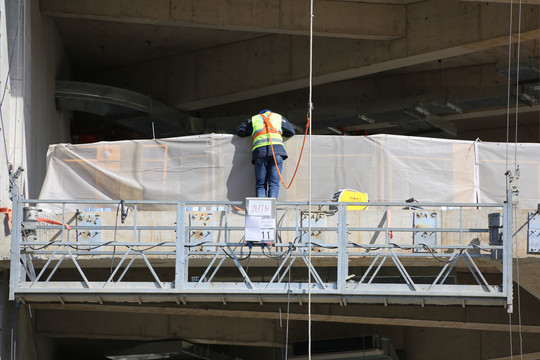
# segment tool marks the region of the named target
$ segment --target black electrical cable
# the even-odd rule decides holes
[[[289,331],[289,327],[290,307],[290,299],[291,289],[290,291],[291,278],[292,266],[288,271],[288,277],[287,298],[287,310],[286,329],[285,350],[285,360],[289,359],[288,358],[288,349]]]
[[[117,226],[118,222],[118,216],[120,205],[124,203],[123,202],[121,199],[121,202],[117,204],[116,214],[115,219],[115,223],[114,232],[113,241],[116,242]],[[113,271],[113,263],[115,255],[116,247],[117,246],[113,246],[113,253],[111,259],[110,268],[110,272],[112,275]]]
[[[490,250],[492,249],[487,249],[478,245],[474,244],[472,244],[470,245],[477,249],[481,251],[488,252],[492,251]]]
[[[40,356],[39,355],[39,348],[37,342],[36,335],[36,331],[34,321],[34,319],[32,315],[32,311],[29,303],[28,306],[28,310],[30,323],[32,331],[32,334],[34,346],[36,357],[37,360],[39,360]]]
[[[235,259],[242,261],[248,259],[251,255],[251,249],[250,249],[248,254],[244,257],[243,258],[235,257],[230,254],[223,248],[223,252],[230,258],[234,260]],[[227,246],[231,252],[233,254],[234,254],[234,250],[229,246]]]
[[[142,253],[156,247],[165,245],[166,244],[170,242],[161,242],[153,245],[151,245],[143,249],[135,249],[134,251],[140,252]],[[129,249],[133,250],[133,247],[131,246],[127,246]]]
[[[444,260],[441,258],[435,255],[433,251],[429,246],[425,244],[420,244],[424,247],[423,248],[427,249],[432,256],[437,260],[443,263],[449,263],[453,261],[453,259]],[[461,249],[459,253],[458,258],[461,257],[462,253],[463,253],[463,249]]]
[[[388,243],[391,245],[396,248],[398,248],[402,250],[410,250],[414,248],[412,247],[408,247],[402,246],[398,244],[394,243]],[[424,245],[426,244],[422,244],[420,245]]]
[[[273,255],[270,248],[268,248],[268,253],[266,253],[264,247],[263,250],[263,255],[267,257],[271,258],[275,260],[281,260],[296,248],[291,244],[290,244],[289,248],[282,253],[278,255]]]

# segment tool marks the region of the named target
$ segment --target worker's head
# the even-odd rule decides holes
[[[266,109],[259,112],[261,113],[258,114],[262,114],[268,112],[273,112],[270,110]]]

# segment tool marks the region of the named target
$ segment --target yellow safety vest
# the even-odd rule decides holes
[[[266,113],[255,115],[251,119],[253,130],[252,137],[253,135],[253,144],[252,151],[259,147],[270,145],[270,136],[272,141],[272,145],[283,145],[282,134],[282,116],[278,114],[270,112],[264,112]]]

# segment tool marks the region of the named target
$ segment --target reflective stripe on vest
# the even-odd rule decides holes
[[[265,113],[253,116],[251,120],[253,129],[253,144],[252,151],[259,147],[270,145],[270,137],[271,137],[273,145],[283,145],[282,135],[282,119],[281,115],[269,112]]]

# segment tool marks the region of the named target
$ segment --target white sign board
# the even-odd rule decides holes
[[[245,232],[245,241],[255,241],[259,242],[272,241],[272,243],[275,239],[275,219],[266,219],[259,217],[246,215]]]
[[[271,198],[247,198],[246,203],[245,242],[275,242],[276,226],[276,215],[275,199]]]
[[[248,208],[247,210],[249,215],[254,216],[272,216],[272,200],[268,200],[264,199],[266,200],[250,200],[248,204]]]
[[[540,214],[533,215],[532,213],[529,213],[528,244],[528,253],[540,253]]]

